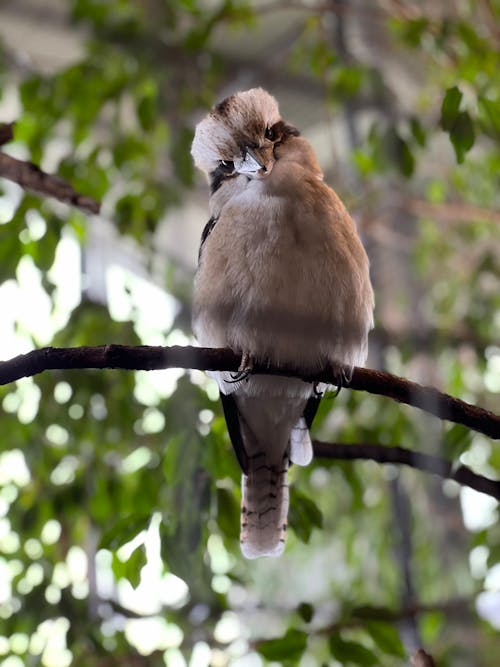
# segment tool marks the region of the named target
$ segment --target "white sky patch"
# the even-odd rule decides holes
[[[177,380],[186,372],[182,369],[164,369],[166,370],[148,371],[137,371],[135,375],[136,384],[134,390],[134,394],[137,400],[144,405],[155,406],[163,399],[169,398],[175,391],[177,387]]]
[[[499,393],[500,391],[500,354],[496,354],[488,360],[486,372],[484,378],[484,382],[487,390],[492,392]]]
[[[70,626],[68,619],[61,617],[59,618],[46,620],[39,625],[31,640],[30,652],[36,655],[41,655],[41,664],[45,667],[69,667],[72,661],[72,653],[67,649],[66,636]]]
[[[226,644],[228,644],[240,637],[242,633],[242,629],[240,621],[237,615],[233,612],[224,612],[221,618],[216,625],[214,631],[214,638],[219,642]]]
[[[165,650],[171,648],[178,648],[182,642],[183,638],[183,634],[180,628],[176,625],[168,622],[163,617],[152,617],[154,618],[136,619],[128,619],[125,625],[125,635],[130,644],[134,646],[141,655],[148,655],[157,650]]]
[[[190,661],[189,663],[189,667],[210,667],[211,655],[211,650],[209,646],[206,642],[197,642],[193,648]]]
[[[477,579],[482,579],[486,574],[488,570],[487,567],[487,563],[489,554],[489,550],[485,545],[480,545],[473,548],[469,554],[469,560],[471,575]]]
[[[0,604],[5,604],[11,597],[11,582],[14,575],[11,570],[9,562],[2,558],[0,558]],[[3,519],[0,523],[0,539],[3,539],[2,535],[3,531],[3,522],[5,522],[5,527],[8,527],[7,519]]]
[[[498,522],[498,502],[493,498],[467,487],[463,487],[460,492],[460,496],[462,511],[465,527],[472,532],[480,531],[493,525]]]
[[[476,470],[480,470],[483,474],[487,474],[487,462],[491,452],[491,443],[483,436],[479,434],[474,434],[470,448],[460,456],[460,462]],[[490,475],[492,472],[490,469]]]
[[[25,255],[20,259],[17,270],[18,291],[17,296],[18,300],[16,304],[12,303],[11,307],[21,331],[25,331],[31,335],[39,346],[47,345],[53,337],[54,329],[51,319],[52,302],[42,286],[41,279],[41,274],[30,257]]]
[[[70,484],[74,481],[76,472],[80,464],[80,460],[76,457],[72,455],[69,455],[62,458],[61,460],[53,470],[50,475],[50,480],[54,485],[58,486]]]
[[[59,540],[62,531],[61,524],[55,519],[49,519],[45,524],[42,529],[41,534],[41,541],[45,544],[49,545],[54,544]]]
[[[147,447],[141,446],[136,449],[127,456],[121,463],[120,468],[124,474],[133,474],[148,464],[151,460],[153,455]]]
[[[117,321],[124,321],[131,320],[135,322],[138,332],[145,344],[163,344],[164,337],[171,329],[176,312],[179,306],[176,300],[170,295],[153,283],[132,273],[119,265],[111,265],[106,272],[106,285],[111,317]]]
[[[54,296],[54,309],[51,320],[53,332],[65,326],[72,312],[80,303],[82,286],[81,271],[81,251],[79,245],[72,232],[64,231],[57,247],[54,262],[48,273],[48,278],[56,285]]]
[[[1,453],[0,456],[0,486],[5,486],[11,482],[20,487],[26,486],[31,481],[31,476],[25,460],[24,454],[19,448]]]
[[[231,667],[262,667],[263,661],[261,657],[256,653],[251,653],[235,659],[231,662]]]
[[[0,286],[0,309],[2,313],[0,320],[0,338],[2,342],[1,356],[5,359],[30,351],[33,347],[31,336],[25,331],[16,330],[16,322],[19,311],[25,298],[19,285],[15,280],[8,280]],[[25,303],[24,305],[25,314],[27,310]]]
[[[127,619],[123,626],[127,640],[141,655],[148,655],[156,650],[175,651],[183,641],[183,632],[176,624],[167,622],[165,618],[156,616],[164,605],[177,606],[184,604],[188,598],[188,587],[182,579],[170,573],[165,573],[163,563],[160,556],[160,548],[159,527],[161,519],[160,514],[155,514],[147,531],[143,531],[128,543],[120,548],[117,555],[125,560],[134,549],[143,544],[146,552],[146,563],[141,570],[141,582],[135,590],[126,579],[114,583],[111,568],[112,554],[106,550],[99,551],[96,560],[99,594],[104,599],[117,593],[120,604],[133,611],[151,617],[140,619]]]
[[[166,649],[164,656],[164,661],[167,667],[187,667],[187,664],[182,654],[179,649],[176,648]]]
[[[496,591],[485,591],[479,594],[476,599],[476,607],[479,615],[490,623],[496,629],[500,630],[500,590]]]
[[[12,218],[19,203],[23,195],[23,189],[19,186],[10,181],[3,180],[2,184],[2,188],[5,193],[3,196],[0,196],[0,225],[8,223]],[[10,148],[12,149],[12,144]]]
[[[500,593],[500,564],[495,564],[489,571],[487,577],[486,575],[484,586],[486,590],[493,591]]]
[[[139,543],[144,543],[146,555],[146,563],[141,571],[141,580],[139,586],[134,590],[127,580],[121,580],[118,585],[119,600],[122,605],[134,611],[145,615],[158,613],[163,605],[175,607],[182,605],[187,601],[189,591],[185,582],[174,574],[164,572],[164,566],[160,554],[160,544],[159,527],[161,519],[160,514],[155,514],[152,519],[147,531],[131,541],[130,546],[137,547]]]

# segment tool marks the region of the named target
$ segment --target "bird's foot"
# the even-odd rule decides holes
[[[337,388],[334,394],[335,397],[337,397],[343,387],[348,387],[352,378],[353,367],[335,362],[330,365],[330,366],[334,380],[333,379],[333,383]]]
[[[241,361],[238,369],[236,373],[231,374],[232,381],[237,382],[247,379],[252,372],[254,367],[254,360],[252,356],[249,352],[245,351],[242,354]]]
[[[320,398],[324,395],[324,391],[323,387],[325,386],[324,383],[318,381],[314,381],[316,382],[313,382],[313,396],[316,398]]]

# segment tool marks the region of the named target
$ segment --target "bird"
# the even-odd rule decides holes
[[[326,183],[312,147],[296,128],[281,117],[276,98],[259,86],[224,98],[196,125],[191,152],[195,164],[207,177],[210,191],[209,204],[210,218],[202,233],[192,302],[192,327],[198,343],[204,347],[230,348],[242,357],[239,373],[211,372],[217,381],[228,431],[242,474],[242,495],[240,541],[242,555],[250,560],[262,556],[278,557],[284,552],[289,504],[288,471],[290,464],[308,465],[314,455],[309,431],[326,386],[296,378],[251,373],[255,363],[292,367],[310,377],[327,365],[349,371],[366,362],[369,330],[373,327],[374,296],[369,274],[369,261],[352,219],[338,196]]]

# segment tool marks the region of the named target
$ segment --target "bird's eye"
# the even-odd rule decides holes
[[[234,162],[230,161],[222,160],[219,162],[219,166],[223,173],[229,174],[233,172],[234,170]]]
[[[265,132],[265,138],[269,140],[274,141],[276,138],[276,133],[274,127],[266,127]]]

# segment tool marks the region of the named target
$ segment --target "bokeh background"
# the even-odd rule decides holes
[[[260,84],[277,97],[284,117],[301,129],[316,149],[327,180],[347,203],[369,254],[377,303],[368,364],[422,382],[497,412],[500,387],[500,3],[496,0],[258,0],[4,0],[0,5],[0,122],[16,121],[14,141],[2,148],[70,181],[77,190],[103,201],[101,215],[92,216],[0,180],[0,357],[4,359],[37,347],[121,344],[191,344],[190,303],[199,236],[207,218],[207,185],[191,164],[190,147],[195,124],[219,98]],[[407,467],[317,459],[308,469],[293,470],[289,538],[282,559],[247,562],[239,555],[239,476],[213,385],[201,372],[150,372],[90,371],[50,372],[0,389],[0,665],[50,667],[131,665],[213,667],[406,665],[417,646],[425,646],[441,667],[497,667],[500,653],[500,532],[496,500]],[[328,442],[397,445],[438,455],[498,480],[500,473],[500,448],[486,437],[382,398],[347,390],[323,402],[314,433]]]

